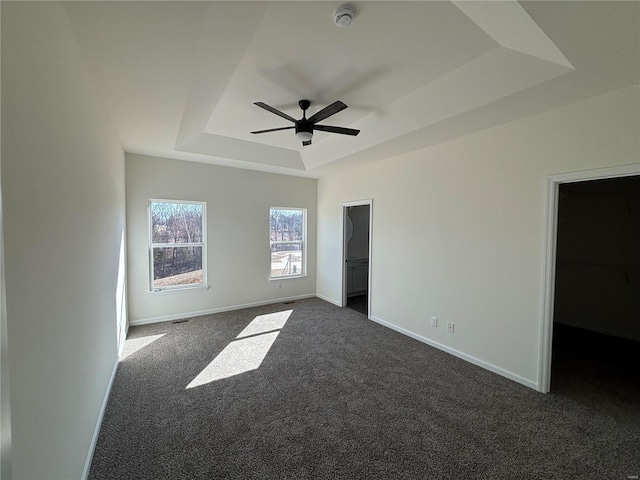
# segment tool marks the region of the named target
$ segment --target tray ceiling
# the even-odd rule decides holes
[[[474,1],[352,2],[357,12],[351,27],[337,28],[331,15],[339,2],[66,2],[65,7],[85,60],[126,151],[297,175],[319,177],[357,163],[368,162],[432,144],[639,82],[640,7],[636,2],[519,2],[509,0],[497,2]],[[360,129],[358,138],[315,132],[312,146],[302,147],[290,130],[254,136],[249,131],[289,125],[286,121],[253,105],[260,100],[298,118],[302,115],[296,102],[304,97],[312,101],[309,115],[338,99],[350,107],[322,123]]]

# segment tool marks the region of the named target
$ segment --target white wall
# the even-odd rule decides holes
[[[639,137],[639,88],[635,86],[534,116],[322,179],[318,183],[318,294],[338,303],[341,297],[341,202],[373,197],[371,317],[448,349],[534,388],[537,384],[545,246],[546,177],[554,174],[636,163],[640,160]],[[432,314],[441,320],[437,328],[429,326]],[[455,334],[447,333],[446,322],[455,322]]]
[[[2,189],[4,212],[5,260],[12,436],[13,479],[77,479],[83,476],[102,406],[117,359],[116,296],[119,252],[125,219],[124,155],[82,64],[81,54],[61,2],[2,2]]]
[[[258,303],[267,303],[280,299],[316,295],[316,180],[131,154],[126,154],[127,203],[129,320],[133,322],[169,319],[222,310]],[[149,293],[149,272],[147,208],[149,198],[202,201],[206,202],[208,251],[208,290],[158,295]],[[306,208],[308,217],[307,277],[281,280],[282,288],[277,291],[275,282],[269,282],[270,264],[269,233],[269,210],[270,206]]]

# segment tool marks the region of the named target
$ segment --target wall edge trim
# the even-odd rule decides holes
[[[115,378],[119,364],[119,355],[113,367],[112,371],[105,394],[96,423],[86,460],[81,479],[87,480],[90,468],[97,443],[102,423],[108,402],[110,394]]]

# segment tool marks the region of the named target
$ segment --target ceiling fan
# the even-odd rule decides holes
[[[297,139],[302,141],[302,145],[306,146],[310,145],[314,130],[347,135],[356,136],[361,130],[325,125],[320,125],[316,123],[321,121],[347,108],[347,105],[340,101],[337,101],[319,111],[307,119],[306,116],[306,111],[312,103],[308,100],[300,100],[298,103],[303,112],[303,117],[298,120],[262,102],[254,102],[254,104],[262,108],[294,123],[293,126],[282,127],[250,132],[253,134],[258,134],[290,129],[295,129],[295,135]]]

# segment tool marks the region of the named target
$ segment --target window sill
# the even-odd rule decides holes
[[[147,292],[151,296],[160,296],[164,295],[184,293],[197,292],[207,291],[211,287],[208,285],[198,285],[200,286],[186,287],[181,287],[162,289],[154,290]]]
[[[269,282],[277,282],[285,280],[297,279],[301,278],[305,278],[309,275],[303,274],[298,274],[294,275],[291,275],[275,277],[269,277]]]

